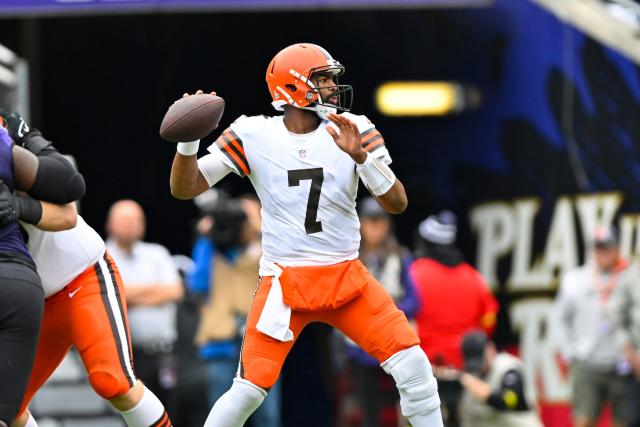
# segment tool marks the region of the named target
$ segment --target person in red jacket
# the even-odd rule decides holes
[[[435,367],[451,367],[457,369],[463,369],[463,359],[460,348],[463,336],[469,331],[480,329],[490,336],[494,333],[499,305],[481,274],[464,260],[462,254],[455,244],[457,229],[457,218],[451,211],[443,211],[436,215],[430,216],[419,225],[417,251],[420,257],[410,266],[409,273],[416,286],[422,307],[415,318],[422,347]],[[457,406],[462,390],[457,382],[439,381],[439,389],[448,427],[458,426],[458,413]]]

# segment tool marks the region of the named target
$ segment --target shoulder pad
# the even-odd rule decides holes
[[[250,133],[257,132],[261,131],[263,127],[270,118],[266,116],[262,115],[250,116],[242,115],[233,122],[231,126],[234,131],[239,131],[245,133]]]

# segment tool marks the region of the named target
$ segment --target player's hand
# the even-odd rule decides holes
[[[10,136],[17,145],[23,146],[24,138],[30,130],[29,127],[25,121],[19,114],[15,113],[11,113],[4,111],[0,111],[0,115],[3,119]]]
[[[343,116],[331,113],[326,117],[339,128],[339,133],[330,125],[325,128],[331,136],[338,147],[343,151],[351,156],[356,163],[361,164],[366,160],[367,153],[362,147],[360,134],[356,124]]]
[[[8,187],[4,182],[0,180],[0,226],[5,226],[11,223],[18,221],[20,217],[19,206],[16,202],[13,194]]]
[[[204,91],[202,90],[197,90],[193,95],[197,95],[204,94]],[[182,98],[186,98],[192,95],[188,93],[186,91],[182,96]],[[218,94],[214,91],[213,91],[209,93],[214,96]],[[174,103],[178,101],[177,99]]]

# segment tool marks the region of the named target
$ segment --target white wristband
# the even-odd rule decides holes
[[[367,153],[367,159],[361,164],[357,164],[356,170],[361,179],[375,196],[380,196],[389,191],[395,182],[396,178],[392,170],[386,164],[379,160],[369,153]]]
[[[177,144],[177,152],[185,156],[189,156],[196,155],[198,152],[200,139],[195,141],[191,142],[182,142]]]

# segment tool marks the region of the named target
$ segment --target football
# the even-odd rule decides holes
[[[190,142],[203,138],[217,128],[224,111],[225,103],[223,99],[218,96],[210,94],[196,94],[181,99],[175,102],[167,111],[162,121],[159,132],[162,139],[175,143],[180,142]]]

